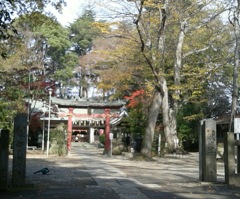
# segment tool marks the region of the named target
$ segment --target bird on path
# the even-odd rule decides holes
[[[41,173],[44,175],[48,173],[49,173],[49,169],[48,168],[44,168],[35,172],[34,173],[34,174]]]

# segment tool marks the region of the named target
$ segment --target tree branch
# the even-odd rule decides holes
[[[207,47],[200,49],[196,50],[195,48],[193,51],[186,52],[188,53],[183,54],[183,58],[187,58],[185,57],[189,56],[193,54],[197,54],[201,52],[203,52],[210,48],[210,46],[207,46]]]

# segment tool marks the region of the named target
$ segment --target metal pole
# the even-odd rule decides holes
[[[45,116],[44,118],[42,128],[43,128],[42,133],[42,151],[44,151],[45,145]],[[43,102],[44,112],[44,117],[46,112],[45,109],[45,102]]]
[[[48,124],[48,128],[47,143],[47,157],[49,154],[49,144],[50,130],[50,115],[51,103],[51,99],[52,89],[51,88],[47,91],[49,91],[49,111],[48,115],[49,113]]]
[[[28,144],[29,136],[29,132],[30,118],[29,120],[30,116],[30,108],[32,108],[28,105],[30,105],[30,77],[31,73],[29,70],[28,79],[28,96],[27,111],[27,139],[26,143],[27,141],[26,146],[28,151]]]
[[[42,151],[44,151],[44,142],[45,136],[44,138],[45,130],[45,120],[43,120],[43,130],[42,134],[43,132],[42,141]]]

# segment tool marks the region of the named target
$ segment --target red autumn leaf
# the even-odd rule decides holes
[[[127,107],[134,107],[138,105],[140,101],[141,102],[143,100],[144,90],[140,89],[142,90],[138,90],[134,92],[133,92],[131,96],[125,96],[124,98],[128,100],[129,100],[129,105],[128,103]]]

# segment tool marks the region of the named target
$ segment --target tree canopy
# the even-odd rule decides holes
[[[226,95],[231,88],[229,88],[231,77],[226,73],[227,68],[231,66],[229,63],[231,39],[228,28],[224,23],[221,15],[226,9],[225,5],[218,2],[210,1],[179,1],[175,2],[171,1],[128,1],[126,15],[133,18],[133,24],[129,26],[127,34],[116,23],[108,27],[115,27],[104,36],[116,47],[108,50],[102,50],[100,54],[106,54],[107,59],[100,64],[108,68],[104,72],[100,86],[106,89],[111,87],[116,88],[117,84],[128,87],[123,93],[132,88],[131,81],[135,84],[133,92],[140,88],[147,89],[152,100],[152,103],[148,103],[148,122],[146,123],[145,144],[145,154],[151,156],[151,149],[157,118],[160,112],[167,141],[170,147],[175,145],[173,141],[177,136],[177,116],[180,109],[188,104],[192,104],[202,109],[196,109],[197,112],[189,112],[189,115],[184,114],[185,119],[194,120],[199,120],[205,117],[215,117],[220,114],[229,110],[229,99]],[[227,102],[224,109],[218,109],[222,104]],[[216,94],[216,89],[221,90],[221,95]],[[129,8],[129,5],[136,6],[136,9]],[[105,46],[108,42],[104,42]]]
[[[1,2],[0,3],[0,39],[1,43],[7,43],[9,38],[17,35],[17,31],[13,23],[16,17],[16,16],[20,16],[34,12],[44,12],[44,8],[48,5],[50,4],[58,10],[60,11],[63,5],[65,5],[65,1],[63,0],[52,1],[50,0],[5,0]],[[5,57],[8,55],[7,54],[4,47],[3,46],[0,48],[0,52],[1,56]],[[51,15],[50,13],[47,14]]]
[[[133,132],[144,129],[142,135],[144,139],[142,153],[147,156],[151,156],[155,133],[159,125],[163,126],[163,133],[170,149],[174,147],[174,139],[179,138],[187,140],[185,136],[192,135],[192,140],[196,141],[196,125],[199,120],[210,117],[215,118],[224,113],[230,112],[230,103],[233,98],[232,119],[237,112],[238,81],[238,66],[239,62],[238,55],[238,25],[238,4],[234,1],[227,3],[223,1],[188,1],[184,0],[174,1],[164,0],[160,1],[150,0],[114,1],[123,9],[115,9],[115,16],[120,16],[112,21],[96,21],[94,11],[87,10],[67,28],[62,27],[52,15],[44,14],[43,9],[50,0],[30,1],[9,1],[1,2],[2,9],[0,13],[0,37],[2,44],[0,48],[1,57],[0,68],[1,77],[0,82],[1,100],[10,100],[16,110],[22,110],[25,106],[19,107],[17,102],[27,96],[36,97],[43,96],[45,90],[40,88],[58,83],[62,98],[65,94],[63,89],[71,85],[79,86],[80,98],[86,93],[90,84],[94,84],[102,93],[104,99],[112,100],[122,98],[129,99],[129,113],[139,122],[130,121]],[[229,15],[230,23],[222,19],[227,9],[231,11]],[[60,0],[55,2],[58,10],[65,3]],[[12,105],[5,103],[0,108],[5,109]],[[14,12],[18,14],[13,21]],[[26,7],[21,7],[26,3]]]

